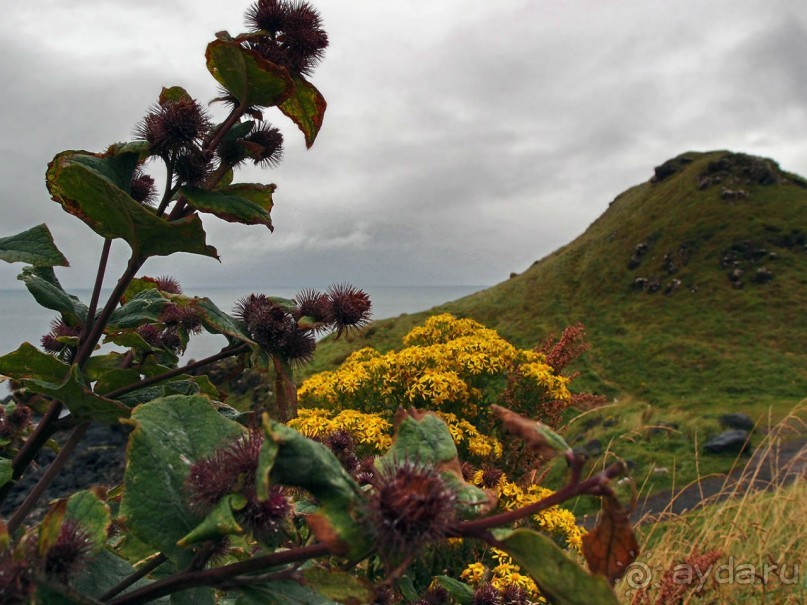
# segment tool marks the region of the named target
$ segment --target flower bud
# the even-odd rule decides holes
[[[456,495],[446,485],[437,471],[432,467],[406,460],[386,467],[376,473],[372,484],[374,488],[370,498],[369,515],[372,527],[376,530],[376,545],[383,558],[412,555],[422,546],[444,536],[456,517]]]

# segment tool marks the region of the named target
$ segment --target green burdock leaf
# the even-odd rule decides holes
[[[0,458],[0,487],[11,481],[13,474],[13,460],[6,458]]]
[[[0,259],[10,263],[21,262],[37,266],[69,266],[68,262],[56,246],[51,233],[44,223],[18,234],[0,238]]]
[[[618,605],[618,600],[604,576],[593,576],[577,564],[550,538],[531,530],[518,529],[493,531],[498,541],[497,546],[511,555],[514,561],[533,578],[540,590],[554,605],[580,605],[582,597],[587,605]]]
[[[189,563],[193,555],[191,551],[178,546],[177,542],[197,527],[198,521],[187,510],[184,484],[192,464],[198,460],[210,456],[218,448],[246,433],[246,429],[236,422],[227,419],[217,412],[207,397],[174,395],[153,400],[133,410],[131,422],[135,427],[129,438],[128,457],[124,480],[125,489],[119,512],[136,538],[175,561],[180,567]]]
[[[54,357],[41,351],[26,341],[18,349],[0,357],[0,374],[4,375],[16,380],[23,380],[33,378],[49,382],[61,382],[67,376],[70,366]]]
[[[182,101],[193,101],[193,99],[183,87],[179,86],[174,86],[170,87],[163,87],[158,100],[159,105],[164,105],[167,103]]]
[[[244,105],[271,106],[280,104],[288,97],[294,85],[286,69],[279,66],[261,57],[257,52],[245,49],[239,42],[222,37],[208,44],[206,52],[207,68],[212,75],[224,88]]]
[[[436,467],[445,483],[456,495],[461,514],[466,517],[475,516],[486,512],[495,506],[495,497],[492,492],[480,489],[464,480],[455,444],[445,422],[433,413],[413,410],[409,413],[400,414],[396,419],[396,431],[393,444],[385,455],[376,459],[375,464],[379,470],[393,467],[405,460]]]
[[[329,599],[307,586],[302,585],[292,580],[279,580],[260,586],[246,587],[238,589],[239,596],[234,605],[338,605],[336,601]]]
[[[131,368],[118,368],[107,372],[100,376],[96,382],[95,387],[95,391],[101,394],[106,394],[121,388],[140,381],[142,376],[139,371]]]
[[[94,551],[99,551],[104,546],[111,521],[109,514],[109,508],[103,498],[103,490],[99,488],[83,490],[74,494],[67,499],[67,509],[65,513],[65,519],[72,519],[80,524],[83,529],[88,533],[88,537],[92,540]]]
[[[131,410],[119,402],[107,399],[96,394],[89,388],[86,378],[76,366],[69,366],[52,356],[40,351],[28,343],[23,343],[17,350],[0,357],[0,374],[25,382],[26,386],[34,392],[49,396],[61,402],[80,420],[94,420],[108,422],[116,422],[119,418],[128,416]]]
[[[162,310],[171,302],[155,288],[142,290],[130,298],[127,303],[113,311],[108,326],[113,329],[119,329],[136,328],[145,323],[158,323]]]
[[[46,395],[62,403],[78,421],[92,420],[100,422],[113,423],[130,415],[131,409],[119,401],[108,399],[93,392],[87,383],[86,378],[77,366],[71,366],[66,378],[57,383],[46,380],[28,379],[24,381],[30,391]]]
[[[180,193],[184,195],[190,205],[200,211],[210,213],[226,221],[250,225],[261,224],[273,230],[270,214],[273,205],[272,194],[276,187],[273,183],[266,185],[245,183],[233,185],[213,191],[189,187],[181,188]]]
[[[135,569],[126,561],[105,548],[89,561],[70,577],[70,584],[78,593],[96,599],[134,573]],[[39,587],[36,602],[49,605],[80,605],[78,601],[69,598],[45,587]],[[140,579],[131,586],[127,591],[134,590],[150,583],[148,579]],[[170,598],[166,596],[149,602],[158,605],[171,605]]]
[[[375,595],[375,589],[365,580],[347,572],[313,567],[303,571],[302,574],[306,585],[315,590],[320,594],[339,603],[349,604],[372,603]]]
[[[66,292],[63,288],[50,267],[25,267],[18,277],[41,306],[59,312],[68,325],[76,326],[82,324],[86,321],[88,309],[78,298]]]
[[[293,80],[294,84],[293,89],[289,97],[279,105],[279,109],[286,115],[293,120],[304,134],[307,148],[311,147],[322,125],[327,104],[320,92],[309,82],[301,76],[295,76]]]
[[[319,502],[319,510],[307,517],[309,525],[319,540],[326,543],[333,551],[357,560],[366,555],[372,546],[366,529],[359,521],[359,511],[364,495],[358,485],[342,466],[332,452],[323,444],[306,438],[295,430],[273,421],[264,415],[263,424],[266,435],[260,454],[256,483],[258,498],[268,499],[270,486],[276,484],[302,487],[310,492]]]
[[[256,345],[249,335],[244,329],[243,324],[231,316],[222,311],[208,298],[195,298],[196,305],[203,327],[209,332],[215,334],[221,334],[225,336],[232,342],[244,342],[252,345]]]
[[[435,576],[434,580],[444,588],[454,600],[455,600],[461,605],[473,605],[474,591],[472,587],[467,584],[449,576],[443,575]]]
[[[243,509],[247,502],[246,498],[240,494],[230,494],[219,501],[205,519],[190,532],[176,543],[183,547],[210,540],[216,540],[229,535],[240,535],[245,532],[234,517],[233,512]]]
[[[48,167],[46,182],[53,199],[62,205],[65,211],[78,217],[102,237],[112,239],[122,238],[129,244],[136,258],[145,259],[151,256],[165,256],[178,252],[185,252],[218,258],[215,248],[206,244],[206,236],[199,215],[192,214],[172,222],[156,216],[154,212],[135,201],[129,194],[131,178],[136,166],[147,152],[140,144],[132,143],[124,145],[113,145],[103,154],[94,154],[83,151],[66,151],[57,155]]]

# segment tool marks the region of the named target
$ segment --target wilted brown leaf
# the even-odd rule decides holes
[[[623,507],[615,497],[606,494],[602,500],[602,510],[597,524],[594,529],[583,537],[582,550],[592,573],[606,576],[612,584],[624,575],[628,566],[636,559],[639,553],[639,546],[631,525],[629,517],[632,507]]]
[[[553,457],[570,449],[564,439],[545,424],[524,417],[502,406],[492,405],[491,410],[505,425],[508,431],[523,440],[529,449],[547,458]]]

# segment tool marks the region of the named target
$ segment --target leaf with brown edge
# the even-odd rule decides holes
[[[506,408],[496,405],[492,405],[491,410],[504,424],[510,433],[522,439],[528,448],[547,458],[553,457],[560,453],[565,453],[571,449],[563,438],[543,423],[526,418]]]
[[[240,183],[212,191],[190,187],[184,187],[179,191],[186,199],[191,206],[200,211],[210,213],[225,221],[250,225],[261,224],[273,231],[270,213],[273,206],[272,195],[276,187],[274,184]]]
[[[612,584],[624,575],[628,567],[638,556],[640,549],[629,518],[632,507],[623,507],[614,496],[605,494],[602,499],[602,509],[596,526],[582,538],[582,550],[592,573],[606,576]]]
[[[283,102],[290,94],[293,84],[287,70],[263,58],[256,52],[242,47],[240,43],[231,39],[225,31],[217,35],[217,39],[209,44],[206,51],[207,68],[217,81],[244,106],[274,106]]]
[[[277,107],[294,122],[304,134],[307,148],[312,146],[322,125],[327,104],[321,93],[309,82],[300,76],[295,76],[293,80],[294,84],[291,95]]]

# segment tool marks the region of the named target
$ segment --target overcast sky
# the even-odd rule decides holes
[[[802,0],[544,0],[340,0],[316,1],[332,44],[311,79],[329,102],[325,123],[314,146],[306,151],[301,134],[281,113],[268,116],[286,135],[285,159],[277,169],[241,171],[237,180],[276,182],[273,235],[262,227],[233,226],[206,216],[207,240],[218,248],[222,261],[188,255],[148,261],[144,274],[174,274],[184,285],[313,286],[346,280],[361,285],[494,284],[576,237],[625,189],[650,178],[654,166],[687,150],[729,149],[772,157],[785,169],[807,176],[807,4]],[[8,235],[46,221],[73,267],[58,274],[68,287],[90,286],[102,241],[50,200],[43,183],[46,162],[63,149],[103,150],[110,143],[131,138],[132,129],[165,86],[180,85],[205,104],[216,92],[215,82],[205,69],[203,51],[217,30],[241,33],[246,2],[199,0],[40,0],[4,3],[0,31],[0,131],[0,235]],[[116,278],[129,250],[117,244],[108,283]],[[2,264],[0,278],[5,288],[21,267]]]

